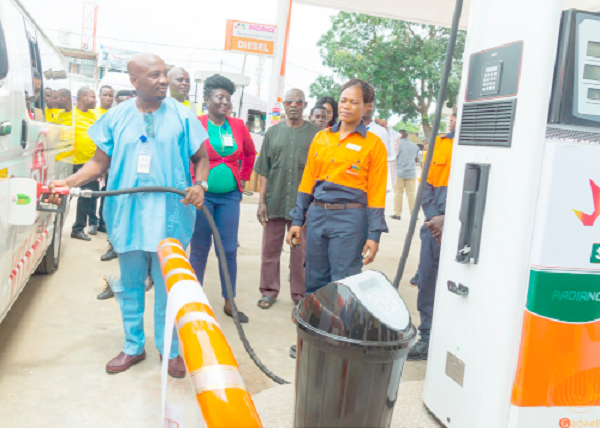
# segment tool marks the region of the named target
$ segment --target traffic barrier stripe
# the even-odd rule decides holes
[[[160,242],[158,247],[157,252],[160,252],[163,248],[168,247],[177,247],[183,251],[183,248],[180,243],[176,240],[171,238],[168,238]]]
[[[186,324],[193,321],[204,321],[208,323],[213,324],[219,327],[218,323],[216,319],[205,313],[197,312],[190,312],[186,313],[183,313],[179,319],[177,323],[177,328],[180,329]]]
[[[190,269],[188,269],[184,267],[180,268],[171,268],[168,272],[164,277],[165,281],[168,281],[170,277],[176,274],[186,274],[196,279],[198,279],[197,278],[194,272]]]
[[[182,306],[176,316],[176,325],[183,357],[196,395],[196,399],[208,428],[262,428],[261,422],[250,395],[247,391],[236,360],[217,321],[214,313],[202,290],[202,295],[198,297],[201,302],[191,301]],[[192,286],[194,282],[201,288],[183,248],[179,242],[173,239],[165,239],[159,245],[157,252],[168,292],[179,282],[178,288]]]
[[[236,388],[245,390],[245,384],[238,368],[233,366],[219,365],[210,365],[191,372],[190,373],[191,380],[197,393],[211,390],[220,389]]]
[[[164,263],[172,258],[177,258],[185,260],[187,260],[187,256],[176,253],[173,253],[169,255],[168,255],[162,260],[160,264],[161,266],[162,267]]]

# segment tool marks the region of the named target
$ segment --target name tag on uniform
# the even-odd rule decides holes
[[[150,167],[151,163],[152,155],[141,154],[138,156],[138,160],[137,173],[140,174],[149,174],[150,172]]]
[[[234,142],[233,139],[232,135],[227,134],[229,135],[223,135],[223,146],[226,147],[232,147]]]
[[[351,143],[348,143],[346,146],[347,149],[350,149],[355,151],[359,151],[361,150],[361,146],[356,145]]]

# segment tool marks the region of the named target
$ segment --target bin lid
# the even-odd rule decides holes
[[[398,342],[405,343],[411,340],[415,334],[408,309],[397,291],[383,273],[370,270],[341,280],[330,283],[309,296],[302,301],[295,316],[299,328],[321,337],[349,343],[388,346]]]

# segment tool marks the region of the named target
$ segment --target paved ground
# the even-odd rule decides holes
[[[102,291],[102,275],[118,275],[118,261],[100,262],[99,257],[107,248],[105,235],[99,233],[90,243],[69,239],[74,213],[72,209],[64,230],[61,266],[54,275],[33,277],[0,327],[0,427],[43,428],[126,426],[130,428],[160,426],[160,390],[159,357],[154,345],[152,315],[154,291],[147,293],[147,314],[145,318],[147,359],[126,372],[118,375],[105,374],[105,363],[119,353],[124,341],[118,306],[114,300],[98,301],[95,296]],[[286,271],[282,269],[283,291],[275,305],[268,312],[257,307],[260,263],[261,227],[255,219],[256,205],[247,202],[242,205],[237,304],[251,319],[245,328],[250,341],[259,356],[270,369],[287,380],[293,381],[295,364],[288,354],[289,347],[296,339],[295,328],[290,320],[292,305]],[[212,258],[207,269],[206,291],[237,359],[247,386],[253,395],[277,386],[256,368],[244,351],[231,319],[223,315],[216,258]],[[379,255],[372,267],[393,279],[409,221],[388,220],[391,233],[383,235]],[[186,410],[186,426],[194,427],[196,404],[187,379],[169,381],[169,396],[174,403],[180,402]],[[418,324],[416,305],[417,290],[407,284],[417,267],[419,242],[418,236],[414,241],[405,277],[399,290],[410,309],[414,323]],[[407,362],[403,382],[423,381],[427,364]],[[407,391],[413,410],[419,414],[423,411],[418,393]],[[281,266],[288,266],[288,255],[284,253]],[[413,389],[422,387],[418,382],[410,384]],[[294,409],[282,402],[288,413]],[[408,220],[408,211],[406,206],[404,216]]]

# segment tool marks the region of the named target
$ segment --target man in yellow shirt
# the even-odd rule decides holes
[[[191,86],[191,82],[189,73],[181,67],[175,67],[169,72],[168,76],[170,91],[170,95],[178,101],[182,103],[187,107],[192,109],[196,112],[196,116],[200,116],[203,114],[201,106],[196,103],[191,102],[186,98],[188,98]]]
[[[75,130],[75,141],[73,153],[73,162],[74,166],[73,171],[76,172],[87,162],[93,157],[96,150],[96,146],[88,134],[88,129],[95,123],[97,116],[94,110],[96,103],[95,91],[87,87],[82,87],[77,94],[77,104],[74,110]],[[78,198],[77,205],[76,221],[73,225],[72,230],[71,237],[77,239],[87,241],[91,240],[90,236],[84,233],[84,228],[89,224],[88,234],[96,235],[98,220],[96,213],[97,198]],[[99,190],[99,185],[98,181],[93,181],[80,187],[95,191]]]
[[[54,91],[53,96],[53,107],[60,110],[59,112],[54,114],[53,123],[66,126],[72,126],[73,124],[72,100],[71,95],[71,91],[67,89],[62,88]]]
[[[53,90],[50,88],[45,88],[44,92],[45,96],[45,102],[46,106],[45,111],[46,121],[49,122],[53,122],[54,120],[54,116],[60,111],[56,108],[54,108],[53,99]]]
[[[94,111],[99,118],[109,110],[113,106],[115,95],[114,90],[110,85],[105,85],[100,88],[99,92],[100,102],[100,106],[94,109]]]

